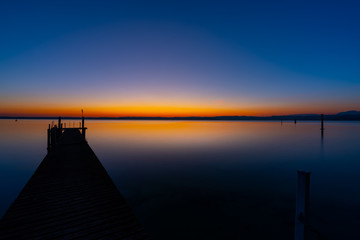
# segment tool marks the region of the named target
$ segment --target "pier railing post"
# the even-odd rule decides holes
[[[308,223],[309,198],[310,176],[311,172],[302,170],[298,170],[297,173],[297,183],[296,204],[295,227],[295,240],[304,240],[306,236],[306,233],[305,229]]]

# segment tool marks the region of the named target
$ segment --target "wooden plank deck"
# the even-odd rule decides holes
[[[0,221],[0,239],[132,239],[137,240],[149,238],[142,228],[129,207],[94,153],[77,129],[64,129],[64,132],[60,138],[56,148],[49,152],[15,201],[13,203]]]

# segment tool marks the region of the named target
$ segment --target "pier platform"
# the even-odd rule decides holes
[[[130,239],[134,240],[149,239],[129,207],[100,162],[78,129],[64,128],[55,145],[48,153],[24,188],[0,221],[0,239],[118,239]]]

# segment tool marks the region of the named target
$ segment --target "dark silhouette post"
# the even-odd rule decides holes
[[[83,109],[82,110],[82,134],[85,141],[85,129],[84,122]]]
[[[324,131],[324,114],[321,114],[321,131]]]
[[[60,136],[62,132],[61,115],[60,117],[59,115],[58,122],[58,128],[57,137],[61,137]]]
[[[310,176],[311,173],[309,171],[299,170],[297,172],[297,183],[296,204],[295,227],[295,240],[304,240],[306,236],[305,229],[307,227],[308,221],[309,199]]]
[[[51,129],[51,148],[54,148],[57,141],[56,142],[57,136],[57,130],[58,130],[56,125],[52,128]]]
[[[59,116],[58,119],[58,128],[61,128],[61,116]]]
[[[324,151],[324,114],[321,114],[321,130],[320,128],[321,132],[321,153],[323,157]]]
[[[49,151],[51,144],[51,132],[50,123],[47,130],[47,150]]]
[[[296,117],[294,120],[294,124],[298,123],[297,122]]]

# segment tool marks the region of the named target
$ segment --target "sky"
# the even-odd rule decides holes
[[[5,1],[0,1],[0,116],[80,116],[83,107],[85,115],[94,117],[149,116],[221,116],[246,115],[259,116],[316,113],[330,114],[350,110],[360,110],[360,7],[360,1],[300,1],[296,0],[282,1],[255,0],[247,1],[150,1],[92,1],[63,0],[43,1]]]

